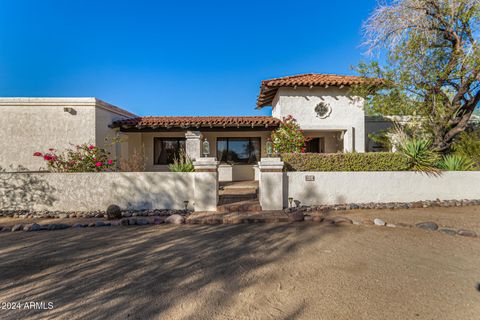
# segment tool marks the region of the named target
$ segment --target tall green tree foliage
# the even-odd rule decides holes
[[[377,53],[378,62],[362,63],[357,68],[360,74],[366,77],[376,77],[383,80],[383,86],[378,86],[366,84],[356,88],[357,94],[365,98],[367,113],[387,115],[413,115],[422,120],[422,128],[427,131],[433,143],[433,147],[442,152],[448,151],[455,137],[466,129],[469,120],[480,100],[480,0],[394,0],[378,6],[364,25],[365,44],[370,53]]]

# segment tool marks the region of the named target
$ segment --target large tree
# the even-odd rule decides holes
[[[366,98],[366,108],[373,113],[387,115],[414,115],[422,121],[422,126],[432,138],[434,147],[441,151],[445,151],[449,149],[455,137],[466,129],[469,120],[480,100],[480,0],[394,0],[378,6],[364,25],[365,44],[369,53],[375,54],[381,62],[360,63],[358,70],[365,77],[377,77],[383,79],[383,87],[366,85],[356,89]]]

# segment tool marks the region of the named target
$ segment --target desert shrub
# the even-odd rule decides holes
[[[465,157],[469,159],[473,162],[476,169],[480,169],[480,129],[475,129],[477,130],[466,132],[462,132],[454,142],[452,147],[454,154]]]
[[[347,153],[325,154],[308,153],[300,154],[282,154],[282,160],[285,162],[285,171],[405,171],[411,169],[408,160],[404,155],[397,153],[379,152],[373,153]]]
[[[398,148],[399,153],[403,154],[408,160],[409,165],[412,170],[428,172],[433,172],[438,171],[437,166],[440,159],[440,154],[432,148],[432,142],[426,139],[408,138],[400,141]]]
[[[194,171],[194,167],[193,163],[189,157],[186,154],[185,150],[181,149],[179,152],[178,156],[175,156],[173,164],[170,164],[169,167],[170,171],[175,172],[192,172]]]
[[[93,172],[110,171],[114,169],[115,165],[115,161],[109,158],[109,153],[104,149],[94,145],[84,144],[80,144],[61,152],[55,149],[51,148],[47,152],[43,153],[38,151],[33,154],[33,156],[43,158],[47,165],[49,171],[56,172]]]
[[[473,170],[474,166],[474,162],[467,157],[465,156],[454,154],[451,154],[444,156],[440,162],[439,161],[438,167],[441,169],[449,171],[468,171]]]
[[[144,146],[142,145],[143,146],[139,149],[134,149],[133,153],[127,158],[125,159],[121,159],[119,167],[119,171],[126,172],[141,172],[145,171],[146,166],[145,165],[146,161],[145,160],[145,155]]]

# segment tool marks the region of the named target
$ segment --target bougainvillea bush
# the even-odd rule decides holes
[[[55,149],[51,148],[45,153],[35,151],[34,156],[43,158],[47,165],[49,171],[56,172],[91,172],[112,171],[115,167],[115,161],[109,158],[109,154],[106,150],[93,145],[85,144],[81,144],[68,149],[60,153]]]
[[[272,132],[272,140],[274,152],[279,153],[299,153],[305,151],[305,144],[309,139],[305,137],[303,132],[295,119],[290,115],[288,117],[284,117],[278,129]]]

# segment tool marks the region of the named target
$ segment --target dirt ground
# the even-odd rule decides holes
[[[80,319],[478,319],[480,312],[480,293],[476,288],[480,280],[480,239],[446,235],[417,229],[346,225],[326,225],[310,223],[290,224],[253,224],[206,226],[201,225],[93,228],[38,232],[0,233],[0,302],[53,302],[53,310],[0,310],[0,319],[44,319],[57,318]]]

